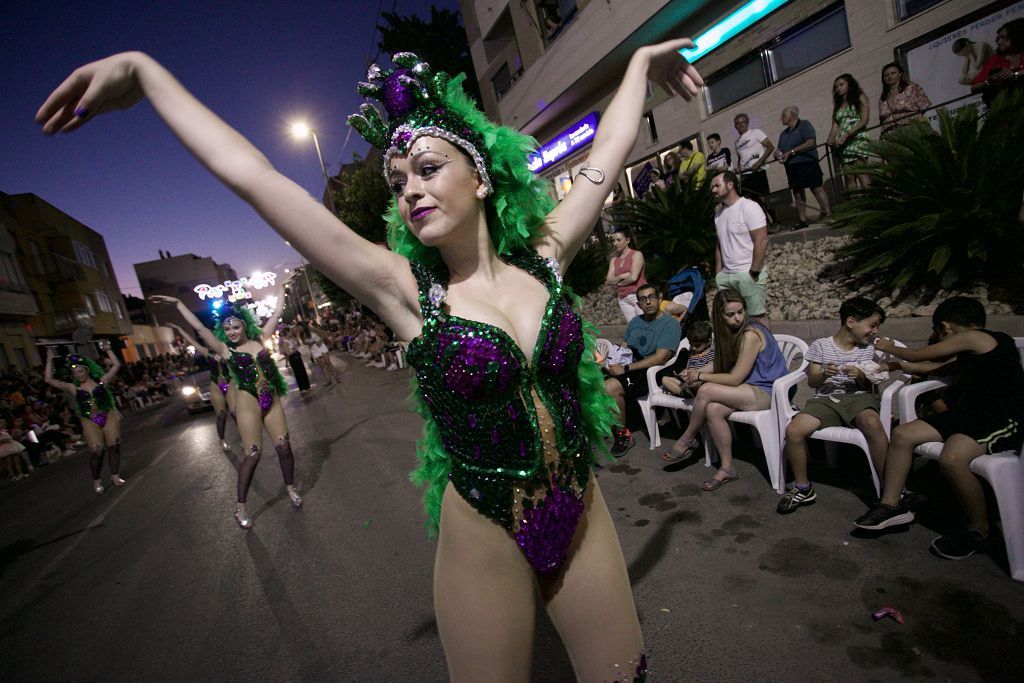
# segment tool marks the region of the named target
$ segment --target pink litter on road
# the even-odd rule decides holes
[[[895,608],[890,606],[884,606],[872,614],[875,621],[879,621],[889,616],[899,624],[904,625],[904,618],[901,612]]]

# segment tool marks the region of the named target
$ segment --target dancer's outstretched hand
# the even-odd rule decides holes
[[[149,300],[156,303],[160,303],[177,304],[181,302],[178,299],[170,296],[162,295],[150,295]]]
[[[44,133],[69,132],[75,130],[97,114],[112,110],[127,109],[143,99],[143,92],[135,76],[134,64],[141,54],[136,52],[122,53],[79,67],[49,96],[35,116],[36,122],[42,125]]]
[[[704,83],[703,79],[695,67],[679,54],[679,50],[693,47],[693,42],[688,38],[682,38],[640,48],[648,53],[650,63],[648,75],[649,79],[658,85],[669,95],[678,94],[689,102],[696,97]]]

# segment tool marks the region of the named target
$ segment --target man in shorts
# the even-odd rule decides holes
[[[714,221],[717,235],[716,254],[716,284],[719,289],[728,288],[736,290],[743,296],[746,306],[747,316],[767,326],[766,295],[767,272],[765,263],[768,241],[766,216],[757,203],[738,194],[736,175],[730,171],[717,171],[712,178],[711,191],[720,202],[714,213]]]
[[[879,397],[872,391],[873,384],[864,371],[866,364],[875,363],[875,349],[871,342],[885,318],[885,313],[874,301],[861,297],[856,297],[842,303],[839,314],[841,327],[833,336],[815,340],[806,352],[808,384],[816,393],[786,427],[784,451],[794,476],[794,485],[778,503],[777,513],[789,514],[798,508],[815,502],[816,494],[808,477],[806,438],[819,429],[836,426],[857,428],[865,435],[876,472],[883,472],[888,443],[888,439],[879,415]]]

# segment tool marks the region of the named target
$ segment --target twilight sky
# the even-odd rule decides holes
[[[249,207],[223,187],[182,149],[145,102],[126,112],[102,115],[71,135],[44,136],[32,119],[47,95],[77,66],[123,50],[142,50],[159,60],[197,97],[255,144],[282,173],[319,198],[324,185],[311,140],[295,141],[287,130],[291,121],[304,116],[317,131],[327,165],[333,173],[356,152],[364,155],[367,145],[353,132],[346,147],[346,118],[362,101],[355,91],[356,82],[364,77],[368,57],[375,57],[378,9],[429,18],[429,5],[458,11],[458,0],[326,0],[289,3],[237,0],[158,2],[99,0],[89,3],[42,1],[12,3],[4,13],[5,33],[0,45],[0,79],[4,93],[0,117],[0,190],[9,194],[34,193],[104,236],[123,293],[141,295],[132,264],[159,258],[158,249],[207,256],[235,267],[239,274],[299,263],[299,258]]]

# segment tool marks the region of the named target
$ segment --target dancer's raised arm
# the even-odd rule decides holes
[[[229,356],[229,350],[226,344],[219,340],[181,301],[174,297],[159,295],[150,295],[149,300],[159,303],[170,303],[175,305],[177,310],[182,316],[199,334],[203,341],[206,348],[224,357]]]
[[[74,384],[57,380],[53,376],[53,365],[54,353],[52,347],[47,347],[47,353],[46,362],[44,370],[44,382],[49,385],[66,392],[74,393],[78,390]]]
[[[278,285],[276,289],[277,295],[275,308],[261,329],[264,339],[272,336],[279,322],[279,320],[284,310],[286,298],[285,293],[284,283]],[[287,281],[291,282],[291,278]]]
[[[101,112],[131,107],[145,97],[186,148],[222,182],[248,203],[276,230],[332,280],[393,324],[406,327],[411,323],[418,329],[419,312],[416,283],[406,259],[360,237],[294,182],[277,172],[260,151],[190,94],[166,69],[144,53],[126,52],[77,68],[49,97],[35,116],[47,134],[73,131]]]
[[[572,188],[562,203],[548,215],[543,236],[537,239],[538,250],[542,255],[556,257],[565,269],[592,230],[606,199],[618,181],[628,155],[635,143],[643,110],[648,80],[653,81],[670,94],[678,94],[688,102],[695,97],[703,81],[697,70],[677,52],[694,44],[688,39],[677,39],[638,49],[632,57],[616,94],[603,114],[586,165],[574,180]]]
[[[106,384],[115,377],[121,366],[120,360],[118,358],[113,352],[109,343],[110,342],[101,342],[102,346],[106,352],[108,358],[111,362],[111,367],[104,373],[100,379],[100,383]]]
[[[167,326],[172,328],[177,331],[188,344],[192,346],[199,355],[208,356],[210,355],[210,350],[196,340],[181,327],[174,323],[165,323]]]

